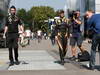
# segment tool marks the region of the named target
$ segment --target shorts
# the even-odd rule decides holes
[[[77,43],[77,46],[81,46],[83,41],[82,35],[81,35],[77,37],[71,37],[70,40],[70,44],[71,46],[75,46]]]

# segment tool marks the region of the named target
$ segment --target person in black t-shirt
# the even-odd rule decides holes
[[[15,64],[18,65],[19,64],[18,55],[18,40],[19,36],[18,33],[20,28],[23,32],[24,30],[21,20],[16,16],[16,10],[15,6],[11,6],[10,9],[10,15],[6,18],[6,22],[5,26],[4,35],[3,37],[5,38],[5,34],[8,33],[7,38],[8,42],[9,54],[10,66],[14,65],[13,52],[13,48],[14,48],[15,62],[16,60]]]

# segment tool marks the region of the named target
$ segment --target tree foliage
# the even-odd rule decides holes
[[[56,13],[53,8],[52,8],[48,6],[34,6],[28,11],[27,11],[24,9],[19,9],[17,13],[18,16],[22,19],[24,23],[30,27],[32,29],[43,29],[41,28],[48,30],[48,24],[45,23],[44,20],[48,20],[50,18],[55,18],[53,17],[57,14]]]

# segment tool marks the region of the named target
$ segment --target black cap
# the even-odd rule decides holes
[[[60,14],[64,13],[64,10],[60,10],[59,13]]]
[[[12,8],[16,10],[16,7],[12,5],[10,8],[11,9]]]

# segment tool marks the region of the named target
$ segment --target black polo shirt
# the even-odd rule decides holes
[[[15,15],[13,16],[9,15],[6,19],[6,24],[5,24],[8,28],[8,33],[18,33],[18,25],[22,25],[22,21]]]

